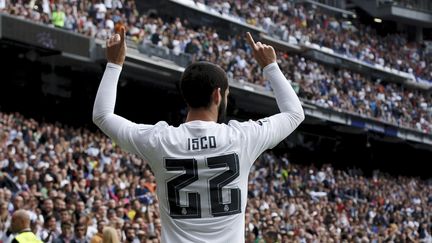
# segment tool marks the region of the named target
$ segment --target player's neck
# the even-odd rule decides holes
[[[217,110],[215,109],[209,108],[211,109],[205,108],[200,108],[196,109],[189,109],[185,122],[196,121],[210,121],[217,122],[218,114]]]

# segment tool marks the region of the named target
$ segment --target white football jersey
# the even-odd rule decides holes
[[[165,122],[160,122],[155,125],[129,125],[119,131],[118,142],[121,147],[139,155],[148,161],[155,175],[157,182],[157,193],[159,198],[162,227],[162,242],[244,242],[244,214],[247,202],[247,188],[249,171],[252,164],[263,151],[276,145],[284,138],[280,134],[287,134],[277,128],[281,125],[278,119],[282,114],[261,120],[245,122],[230,121],[228,125],[213,122],[199,121],[188,122],[176,127],[170,126]]]
[[[245,212],[247,201],[248,176],[251,165],[262,152],[275,146],[292,132],[304,120],[304,114],[299,100],[289,83],[285,78],[276,63],[271,64],[264,68],[264,73],[272,83],[281,113],[256,121],[241,122],[231,121],[227,124],[205,121],[192,121],[182,124],[178,127],[169,126],[165,121],[152,125],[135,124],[113,113],[116,95],[116,89],[121,66],[109,63],[102,79],[95,102],[93,113],[93,120],[103,131],[117,142],[122,148],[138,155],[148,161],[157,181],[157,194],[159,199],[162,228],[162,242],[167,243],[192,242],[239,243],[244,242]]]

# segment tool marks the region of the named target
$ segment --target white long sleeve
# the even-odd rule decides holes
[[[292,87],[279,68],[278,64],[275,62],[266,66],[263,71],[264,73],[264,77],[268,79],[271,83],[275,96],[278,106],[281,112],[290,114],[298,119],[299,123],[304,120],[304,113],[300,101]]]
[[[248,148],[252,161],[264,151],[269,148],[272,148],[294,131],[305,118],[301,103],[292,87],[281,71],[276,63],[272,63],[264,68],[264,76],[271,82],[275,95],[278,106],[281,112],[270,117],[262,119],[258,122],[248,122],[241,125],[244,129],[245,133],[248,138]],[[154,138],[154,136],[143,136],[144,132],[152,132],[154,125],[136,124],[124,118],[114,114],[114,110],[116,99],[117,85],[121,70],[120,66],[110,63],[108,63],[97,93],[94,105],[93,114],[93,121],[101,130],[128,151],[138,154],[144,157],[151,152],[151,146],[138,148],[136,141],[140,140],[139,144],[155,144],[155,142],[148,141],[144,142],[141,140],[146,139]],[[165,123],[160,123],[160,127],[169,126]],[[230,125],[236,125],[231,120]]]
[[[118,137],[118,132],[122,127],[136,124],[131,122],[124,118],[114,114],[114,110],[116,101],[117,86],[122,67],[118,65],[112,63],[108,63],[101,81],[96,97],[93,110],[93,122],[106,134],[113,139],[117,141]]]
[[[264,76],[270,81],[273,88],[277,104],[281,112],[266,118],[261,119],[256,122],[250,121],[246,123],[242,124],[242,126],[247,138],[247,143],[248,153],[253,161],[264,151],[275,146],[293,132],[305,118],[303,109],[300,101],[290,84],[281,71],[276,63],[271,63],[264,68]]]

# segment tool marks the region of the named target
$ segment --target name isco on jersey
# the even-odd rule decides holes
[[[194,138],[188,138],[187,147],[188,150],[200,150],[205,149],[216,148],[216,141],[215,136],[202,136],[204,137]]]

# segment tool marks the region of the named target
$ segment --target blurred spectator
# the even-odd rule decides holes
[[[4,10],[6,7],[6,0],[0,0],[0,12],[4,11]]]
[[[86,243],[91,242],[87,239],[86,234],[86,226],[78,223],[78,224],[75,225],[75,228],[74,237],[71,241],[71,243]]]
[[[57,238],[53,240],[53,243],[66,243],[71,241],[73,237],[73,231],[72,224],[69,222],[62,222],[61,225],[61,232],[62,232]]]
[[[15,243],[37,243],[41,242],[31,230],[30,225],[30,216],[26,210],[16,210],[13,214],[11,220],[11,230],[15,235],[14,239],[10,242]]]
[[[106,16],[107,9],[105,5],[102,1],[103,0],[97,0],[96,3],[95,5],[94,3],[94,8],[96,12],[96,19],[97,23],[100,23],[105,20],[105,16]]]
[[[90,242],[93,243],[102,243],[103,241],[103,234],[104,228],[106,224],[105,220],[102,219],[97,222],[97,232],[92,238]]]
[[[110,227],[105,227],[103,231],[103,242],[106,243],[120,243],[117,233],[117,232],[114,228]]]
[[[140,242],[138,238],[137,239],[136,231],[140,230],[139,229],[139,225],[135,225],[128,228],[126,228],[125,232],[126,238],[125,242],[130,243],[138,243]]]
[[[42,228],[40,229],[39,230],[37,234],[38,238],[45,242],[51,242],[56,239],[58,238],[61,233],[60,229],[57,228],[57,223],[56,218],[52,215],[44,218],[44,224]]]
[[[65,13],[63,10],[63,5],[59,4],[57,4],[55,9],[52,14],[52,22],[55,27],[57,27],[61,28],[65,27],[65,23],[66,17]],[[69,25],[68,27],[70,27]]]

